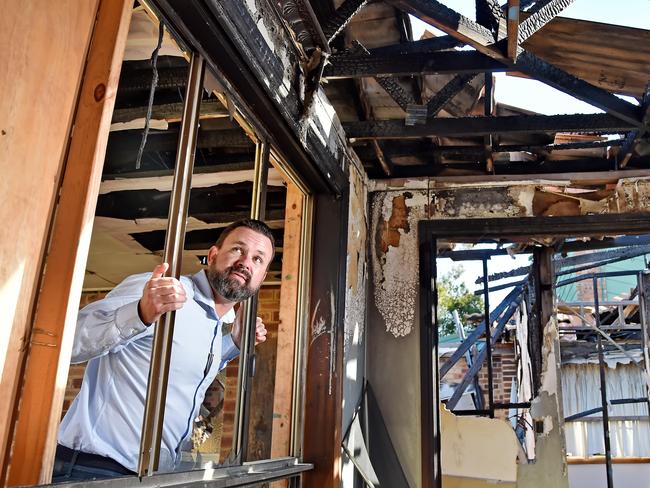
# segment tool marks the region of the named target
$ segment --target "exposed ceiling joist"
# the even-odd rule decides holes
[[[473,73],[499,71],[507,71],[515,69],[475,51],[447,51],[428,53],[409,52],[406,48],[402,48],[401,54],[384,55],[370,54],[366,56],[335,55],[330,58],[331,64],[324,69],[324,77],[332,79],[371,76],[396,76],[427,75],[457,73]]]
[[[621,149],[622,159],[621,157],[620,167],[623,168],[628,164],[630,160],[638,150],[639,145],[645,136],[646,137],[650,131],[650,81],[646,87],[642,104],[642,120],[644,125],[641,129],[631,132],[626,138],[625,143]]]
[[[453,78],[427,102],[427,118],[435,117],[445,106],[453,98],[470,82],[478,75],[474,73],[466,73],[457,75]]]
[[[374,79],[398,105],[401,108],[405,111],[407,111],[407,107],[412,104],[416,104],[417,102],[413,95],[409,93],[399,84],[397,80],[390,77],[380,76],[376,76]],[[355,41],[353,49],[355,53],[361,54],[367,56],[369,52],[359,41]]]
[[[323,31],[328,43],[331,43],[334,38],[341,32],[342,32],[352,19],[368,2],[368,0],[345,0],[328,21],[324,23]]]
[[[509,59],[515,61],[517,57],[519,48],[519,41],[518,43],[520,20],[520,7],[519,0],[508,0],[507,7],[507,55]]]
[[[476,10],[476,19],[477,23],[489,29],[493,34],[495,41],[498,37],[499,29],[500,24],[505,21],[505,19],[500,5],[497,0],[475,0]]]
[[[351,139],[413,138],[420,137],[447,136],[478,136],[501,133],[570,132],[587,133],[615,133],[626,132],[635,128],[633,125],[607,114],[575,114],[571,115],[555,115],[551,116],[531,115],[492,117],[433,118],[428,120],[425,124],[413,126],[405,126],[402,120],[392,120],[365,122],[354,122],[343,124],[347,135]]]
[[[615,96],[607,91],[597,87],[545,62],[528,52],[523,51],[514,65],[503,53],[501,47],[493,43],[489,31],[482,26],[463,16],[435,0],[387,0],[392,4],[433,25],[489,56],[502,61],[568,94],[593,105],[611,114],[637,126],[641,125],[638,107]],[[553,11],[549,8],[548,12]]]
[[[536,3],[529,12],[533,14],[521,23],[517,37],[519,46],[527,39],[549,22],[554,19],[557,15],[570,5],[575,0],[543,0]]]

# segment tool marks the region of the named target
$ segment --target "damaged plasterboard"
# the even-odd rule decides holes
[[[535,422],[536,428],[536,446],[535,459],[533,463],[519,466],[517,487],[522,488],[530,488],[542,486],[551,486],[559,488],[568,488],[568,475],[566,459],[566,445],[564,431],[564,419],[561,390],[561,386],[559,382],[560,362],[559,337],[556,320],[553,316],[546,325],[543,332],[541,385],[538,393],[531,403],[530,413]]]
[[[419,290],[419,268],[417,226],[419,221],[427,218],[427,191],[422,191],[372,193],[372,207],[371,254],[375,305],[385,322],[386,330],[396,337],[401,337],[410,334],[415,325],[415,312]]]
[[[520,187],[516,186],[505,188],[477,187],[469,189],[444,189],[431,191],[431,218],[452,218],[456,217],[469,218],[519,217],[531,215],[532,211],[532,202],[535,191],[534,187]]]
[[[456,416],[441,404],[440,408],[441,430],[441,458],[443,475],[488,481],[493,484],[508,482],[515,482],[517,478],[517,458],[519,451],[519,442],[511,425],[503,420],[469,416],[465,417]]]
[[[365,173],[354,161],[350,165],[350,197],[346,273],[347,280],[346,284],[344,353],[348,351],[351,344],[357,345],[364,336],[366,300],[367,260],[366,250],[367,246],[367,189]]]
[[[131,178],[119,178],[101,181],[99,193],[105,194],[117,191],[138,190],[148,190],[171,191],[173,186],[173,175],[168,175],[164,176]],[[254,170],[240,170],[236,171],[227,171],[207,173],[198,173],[192,175],[191,188],[207,188],[223,184],[234,184],[244,182],[252,182],[254,178]],[[274,168],[269,168],[268,175],[267,186],[280,187],[285,186],[280,173]]]

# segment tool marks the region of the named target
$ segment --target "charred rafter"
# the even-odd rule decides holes
[[[617,97],[609,92],[580,79],[544,61],[528,51],[523,51],[519,56],[514,66],[546,84],[597,107],[625,121],[637,126],[641,125],[638,107]]]
[[[493,117],[431,118],[423,125],[405,127],[402,120],[391,120],[367,122],[352,122],[343,124],[347,137],[356,139],[411,138],[441,136],[481,136],[491,134],[557,132],[594,133],[615,133],[628,132],[636,127],[616,117],[605,114],[573,114],[571,115],[528,115]]]
[[[407,109],[408,105],[415,104],[417,103],[413,95],[408,93],[396,80],[389,77],[384,77],[378,76],[373,78],[405,112]],[[355,55],[362,56],[360,55],[368,56],[369,52],[359,41],[355,41],[352,50]]]
[[[502,63],[475,51],[448,51],[429,53],[412,53],[403,51],[400,55],[383,55],[369,54],[365,56],[335,55],[330,57],[331,64],[325,68],[324,76],[331,79],[370,76],[400,76],[463,73],[474,73],[498,71],[506,71],[510,69]]]
[[[471,46],[489,56],[498,59],[504,57],[494,42],[494,38],[491,31],[454,11],[436,0],[386,0],[391,4],[428,23],[448,34]]]
[[[512,63],[503,53],[498,44],[491,43],[491,35],[488,30],[445,6],[435,0],[387,0],[388,2],[437,27],[445,32],[470,45],[479,51],[523,71],[532,76],[560,90],[597,107],[623,120],[636,126],[641,125],[637,107],[604,90],[590,84],[571,75],[525,51],[519,57],[516,63]]]
[[[642,104],[642,108],[643,118],[642,116],[643,127],[628,134],[626,138],[625,143],[621,149],[620,154],[622,154],[620,165],[621,168],[624,168],[637,151],[639,144],[643,138],[647,136],[650,131],[650,83],[648,83],[645,90]]]
[[[476,19],[477,23],[490,30],[494,36],[494,40],[498,40],[499,26],[505,19],[501,7],[497,0],[475,0],[476,12]]]
[[[504,161],[494,160],[494,174],[499,175],[555,174],[605,172],[609,175],[612,165],[611,160],[602,158],[586,158],[582,159],[535,161]],[[481,159],[471,162],[435,164],[433,161],[427,164],[402,166],[396,165],[391,178],[412,178],[432,176],[439,176],[478,175],[485,176],[485,166]],[[630,166],[646,171],[650,166],[650,157],[642,157],[631,161]]]
[[[508,0],[507,9],[507,57],[515,62],[518,55],[519,47],[518,41],[520,21],[520,0]]]
[[[469,83],[478,75],[474,73],[464,73],[454,77],[427,102],[427,117],[435,117],[444,107],[450,101]]]
[[[492,117],[494,109],[494,81],[491,73],[486,73],[485,76],[484,101],[484,115],[487,117]],[[484,140],[484,156],[486,164],[486,172],[491,174],[494,170],[494,163],[493,148],[494,138],[493,134],[488,134],[483,136]]]
[[[284,0],[280,2],[282,10],[283,17],[288,21],[296,35],[297,40],[301,43],[307,52],[313,51],[316,47],[320,47],[322,51],[329,52],[329,43],[308,0]]]
[[[476,158],[477,160],[483,155],[484,150],[483,146],[473,145],[462,146],[458,145],[448,146],[438,146],[434,148],[422,148],[419,143],[402,144],[398,147],[392,146],[384,152],[390,157],[411,156],[419,157],[430,156],[447,156],[465,158]],[[624,138],[605,141],[591,141],[554,144],[499,145],[493,145],[493,153],[523,152],[536,153],[550,153],[554,151],[585,149],[593,149],[622,146],[625,142]],[[355,150],[359,157],[363,159],[373,157],[375,152],[361,146],[355,146]]]
[[[572,3],[575,0],[543,0],[536,3],[530,11],[532,15],[522,22],[519,28],[518,40],[519,46],[527,39],[549,22]]]
[[[368,2],[368,0],[345,0],[341,6],[336,11],[331,18],[324,25],[323,31],[328,42],[329,43],[345,28],[352,19]]]
[[[465,44],[454,37],[447,35],[437,37],[379,47],[375,48],[369,50],[370,55],[385,56],[420,53],[431,53],[453,49],[461,46]]]

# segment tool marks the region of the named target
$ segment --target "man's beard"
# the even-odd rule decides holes
[[[220,272],[212,267],[208,267],[207,272],[208,279],[215,292],[227,300],[234,302],[240,302],[250,297],[256,293],[258,289],[254,289],[247,285],[249,284],[251,277],[250,273],[244,268],[234,269],[232,266]],[[229,275],[234,271],[246,276],[246,283],[240,283],[238,279]]]

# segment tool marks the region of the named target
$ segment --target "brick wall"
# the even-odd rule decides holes
[[[249,460],[270,458],[273,399],[278,326],[279,322],[280,296],[280,286],[266,286],[258,293],[258,314],[265,324],[267,331],[267,341],[258,347],[256,365],[256,374],[253,385],[249,431]],[[219,450],[221,459],[226,459],[232,447],[234,414],[235,414],[237,380],[239,363],[236,358],[226,367],[225,382],[226,389],[224,397],[223,411],[221,425],[214,429],[221,432],[221,436]],[[220,389],[220,385],[213,385],[208,391],[208,395],[213,396],[215,391]]]
[[[270,456],[270,447],[275,369],[275,364],[280,301],[280,286],[265,286],[259,291],[258,314],[263,320],[267,329],[267,340],[257,351],[257,370],[252,397],[252,411],[254,422],[250,429],[249,444],[252,456],[259,459]],[[223,399],[223,404],[219,414],[211,419],[212,437],[202,445],[200,451],[205,454],[219,452],[220,459],[227,457],[232,446],[233,425],[236,403],[236,395],[238,368],[238,358],[229,363],[206,393],[206,404],[210,410],[215,410]],[[80,390],[86,363],[76,365],[71,365],[66,388],[62,417],[67,411],[72,401]],[[80,308],[104,297],[107,292],[97,293],[82,293]],[[221,385],[225,383],[225,393]]]
[[[509,403],[513,381],[517,375],[517,366],[513,343],[500,343],[496,345],[492,355],[493,371],[494,401],[502,403]],[[469,369],[464,358],[461,358],[445,376],[442,381],[449,385],[459,384]],[[485,364],[479,373],[479,384],[483,392],[484,406],[488,404],[488,370]],[[507,419],[508,414],[508,410],[497,410],[496,413],[497,418]],[[440,358],[439,364],[442,365],[448,359],[449,354]]]

